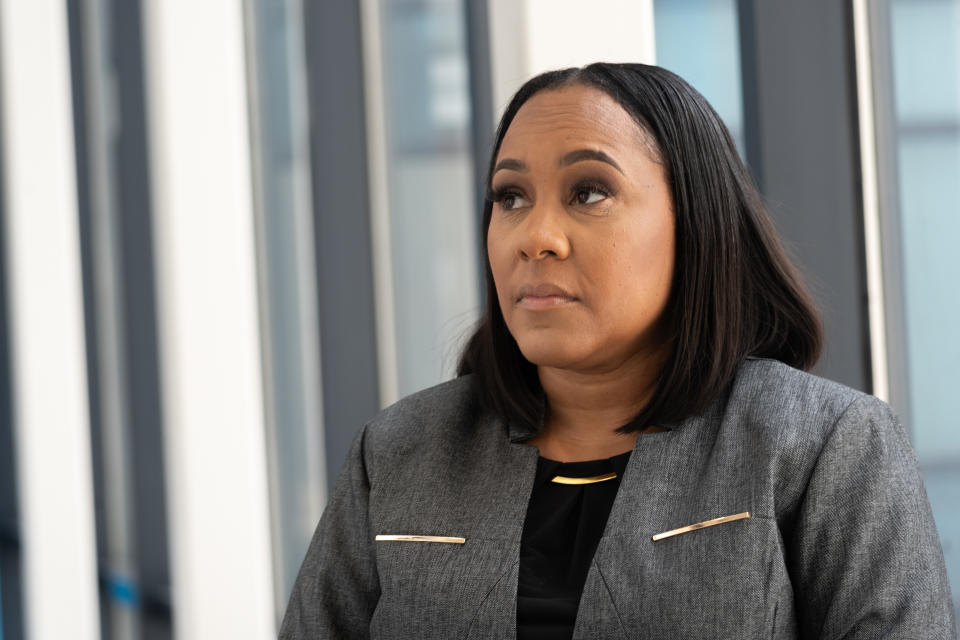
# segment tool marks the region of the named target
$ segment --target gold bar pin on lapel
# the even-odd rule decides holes
[[[462,537],[439,536],[417,535],[385,535],[381,534],[375,536],[375,541],[381,542],[382,541],[419,542],[460,544],[464,544],[467,540]]]
[[[750,512],[744,512],[736,514],[725,516],[693,524],[661,533],[652,536],[652,541],[657,541],[674,536],[693,531],[713,526],[743,519],[747,519],[751,517]]]

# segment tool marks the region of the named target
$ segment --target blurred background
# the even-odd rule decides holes
[[[920,459],[957,600],[960,596],[960,429],[957,417],[960,290],[960,0],[17,0],[0,2],[0,639],[273,638],[306,546],[356,430],[380,409],[404,395],[452,377],[459,347],[478,316],[481,301],[480,204],[495,120],[520,82],[540,71],[599,60],[655,62],[684,76],[708,98],[723,117],[825,311],[829,344],[817,372],[890,401],[904,421]]]

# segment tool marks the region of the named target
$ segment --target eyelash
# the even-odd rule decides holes
[[[598,193],[602,195],[604,200],[612,196],[612,190],[602,183],[594,180],[585,180],[576,184],[571,191],[571,195],[575,198],[582,192]],[[576,203],[584,206],[588,206],[601,203]]]
[[[571,204],[576,204],[582,206],[591,206],[601,203],[581,203],[575,202],[576,197],[583,192],[598,193],[602,195],[605,200],[614,195],[613,191],[603,183],[595,180],[583,180],[572,186],[570,191],[571,197]],[[509,197],[523,197],[522,191],[514,186],[506,186],[495,189],[488,187],[486,197],[491,203],[503,205],[503,201]],[[513,210],[504,208],[508,212]]]
[[[488,186],[486,196],[486,201],[496,204],[501,203],[503,199],[509,195],[519,195],[518,191],[512,187],[502,187],[495,189]]]

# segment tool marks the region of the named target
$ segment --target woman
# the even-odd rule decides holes
[[[463,354],[458,379],[406,398],[378,415],[359,435],[302,566],[281,631],[280,638],[810,638],[952,638],[954,623],[943,558],[916,462],[902,428],[885,403],[803,372],[817,360],[822,336],[816,311],[776,236],[720,119],[701,96],[677,76],[651,66],[596,64],[537,76],[519,89],[500,122],[489,170],[490,197],[485,207],[487,310]]]

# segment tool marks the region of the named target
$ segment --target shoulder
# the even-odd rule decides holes
[[[370,423],[371,427],[381,429],[402,428],[402,425],[440,419],[448,419],[463,411],[473,404],[474,393],[472,375],[467,375],[447,381],[414,393],[403,398],[379,412]]]
[[[840,637],[854,627],[869,638],[920,626],[951,628],[949,594],[939,543],[914,453],[901,423],[887,404],[873,396],[769,360],[749,360],[741,366],[722,414],[721,437],[725,434],[754,481],[753,506],[758,514],[774,515],[778,525],[803,636]]]
[[[795,369],[781,362],[767,359],[749,358],[742,364],[732,384],[725,413],[735,415],[741,420],[763,426],[784,436],[792,434],[822,441],[828,437],[842,418],[881,415],[893,418],[892,413],[887,405],[876,397],[813,374]]]
[[[794,369],[777,361],[762,359],[749,359],[741,366],[733,383],[720,419],[720,433],[727,435],[725,441],[751,456],[755,463],[771,471],[779,512],[792,510],[805,491],[815,469],[841,468],[867,456],[905,470],[915,464],[909,442],[898,419],[887,404],[873,396],[812,374]]]
[[[381,411],[365,426],[364,447],[367,457],[395,459],[415,452],[422,454],[425,448],[433,451],[458,444],[460,440],[477,431],[477,425],[483,416],[476,399],[472,377],[468,375],[442,383],[407,396]]]

